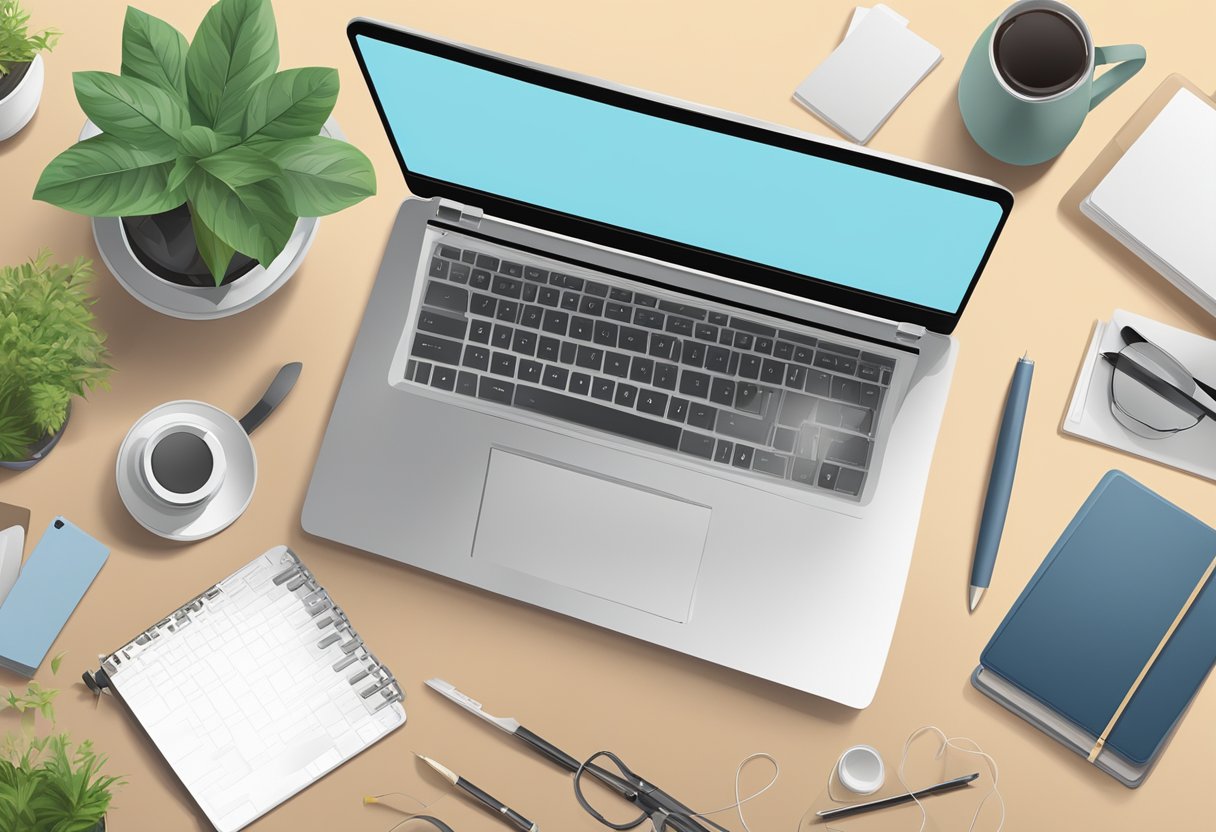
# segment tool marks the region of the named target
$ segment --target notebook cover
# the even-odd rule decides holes
[[[0,609],[0,665],[32,677],[70,616],[100,570],[108,556],[109,549],[61,517],[56,517],[48,527],[27,560],[14,587]]]
[[[1216,531],[1120,472],[1112,470],[1102,479],[1024,589],[981,655],[982,664],[1093,736],[1099,736],[1216,554]],[[1141,684],[1107,740],[1107,746],[1134,764],[1147,764],[1156,754],[1216,660],[1216,581],[1209,581]]]

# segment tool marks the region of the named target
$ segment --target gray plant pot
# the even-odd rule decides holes
[[[18,461],[6,461],[0,460],[0,468],[19,471],[27,470],[46,458],[58,443],[66,430],[70,420],[71,406],[69,402],[67,415],[61,428],[55,433],[45,437],[28,448],[28,454],[26,459]]]

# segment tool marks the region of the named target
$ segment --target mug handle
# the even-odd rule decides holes
[[[1089,110],[1093,109],[1138,72],[1146,62],[1146,51],[1143,46],[1135,44],[1095,47],[1095,66],[1113,63],[1120,63],[1094,81]]]

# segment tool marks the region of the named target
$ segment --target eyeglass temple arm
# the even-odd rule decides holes
[[[1105,352],[1101,355],[1107,361],[1175,405],[1197,417],[1205,415],[1216,420],[1216,410],[1208,406],[1177,388],[1123,353]]]
[[[1144,336],[1133,327],[1125,324],[1120,330],[1120,334],[1125,344],[1130,345],[1138,343],[1146,343],[1152,346],[1173,358],[1170,353]],[[1189,374],[1196,385],[1216,404],[1216,388],[1194,377],[1193,373],[1174,358],[1175,362],[1179,364]]]

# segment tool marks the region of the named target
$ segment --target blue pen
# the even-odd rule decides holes
[[[1010,385],[996,447],[972,566],[970,582],[970,609],[974,611],[990,582],[1007,514],[1015,473],[1034,366],[1034,362],[1023,356],[1018,360]]]

